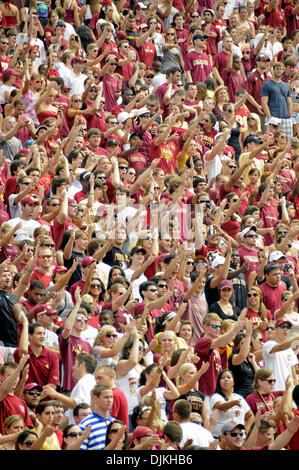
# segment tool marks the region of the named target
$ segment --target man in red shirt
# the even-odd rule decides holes
[[[226,75],[226,69],[228,62],[232,49],[233,44],[233,40],[231,36],[226,36],[223,38],[222,45],[222,51],[218,52],[213,58],[214,65],[213,70],[214,77],[215,77],[219,84],[223,86]]]
[[[29,410],[25,401],[17,396],[15,393],[15,389],[19,382],[20,374],[23,370],[28,359],[28,355],[23,355],[18,364],[11,362],[7,362],[0,366],[0,431],[3,436],[5,434],[4,425],[5,419],[10,416],[16,414],[23,418],[26,427],[33,427],[33,424],[29,414]]]
[[[249,75],[247,79],[247,89],[248,93],[252,96],[259,105],[261,105],[261,100],[260,93],[262,86],[267,80],[271,78],[268,74],[269,67],[270,63],[270,59],[266,54],[261,54],[255,57],[256,65],[256,70]],[[258,112],[262,117],[263,113],[257,111],[256,107],[255,107],[247,100],[246,104],[250,112]]]
[[[163,118],[167,117],[169,113],[169,105],[172,97],[175,91],[179,89],[178,83],[181,81],[181,70],[177,67],[172,67],[167,70],[166,77],[167,81],[158,87],[155,93],[159,98],[160,102],[160,106],[163,111]]]
[[[282,28],[282,36],[286,36],[286,18],[279,5],[279,0],[271,0],[265,7],[263,12],[264,16],[262,23],[263,24],[270,26],[273,28],[278,27]]]
[[[68,198],[68,192],[65,188],[62,192],[62,198],[61,207],[59,212],[57,216],[55,217],[53,227],[53,237],[55,244],[56,249],[58,249],[60,245],[63,233],[71,227],[74,227],[77,231],[79,228],[71,221],[76,218],[77,208],[77,204],[75,200]]]
[[[179,136],[178,134],[174,134],[170,135],[172,128],[172,123],[158,125],[157,130],[157,135],[152,141],[150,145],[150,155],[152,161],[159,157],[160,161],[157,167],[164,170],[165,174],[177,173],[176,158],[178,151],[176,140]]]
[[[282,304],[281,298],[281,294],[287,290],[285,284],[281,282],[281,272],[279,266],[276,264],[270,264],[270,263],[265,266],[264,271],[265,277],[265,281],[259,286],[263,294],[263,302],[274,318],[274,312],[280,308]]]
[[[259,267],[258,254],[258,250],[256,247],[257,234],[256,233],[257,228],[254,226],[249,226],[251,227],[246,227],[242,230],[241,235],[242,241],[242,245],[238,247],[238,251],[240,256],[240,264],[247,263],[248,269],[244,273],[247,280],[249,275],[253,271],[257,272]]]
[[[210,366],[206,372],[200,377],[198,384],[198,390],[206,395],[207,408],[209,408],[209,397],[215,393],[217,378],[222,368],[221,360],[218,348],[224,348],[235,336],[239,332],[244,328],[244,322],[242,321],[233,324],[224,334],[220,335],[221,320],[217,314],[213,313],[208,313],[203,319],[203,326],[205,333],[196,343],[194,348],[194,352],[200,359],[196,364],[197,369],[199,370],[204,362],[209,362]]]
[[[139,55],[140,62],[145,63],[146,67],[150,68],[153,61],[157,60],[156,48],[153,42],[152,38],[156,30],[157,21],[154,17],[149,20],[149,27],[145,24],[140,26],[141,30],[141,34],[133,43],[133,47],[136,48]]]
[[[31,282],[38,280],[42,282],[45,288],[49,286],[52,279],[53,269],[52,262],[53,264],[53,253],[51,249],[46,247],[40,247],[38,253],[38,258],[39,266],[34,271],[31,278]]]
[[[192,39],[194,49],[187,53],[185,60],[185,64],[186,78],[188,82],[195,82],[193,83],[202,82],[212,75],[212,68],[210,62],[209,57],[204,51],[206,43],[206,36],[199,34],[195,34]]]
[[[25,383],[36,383],[42,387],[48,384],[54,388],[60,384],[59,375],[59,358],[58,354],[48,349],[44,346],[45,336],[45,329],[40,323],[34,323],[29,326],[28,332],[29,336],[29,345],[25,343],[24,346],[17,348],[14,353],[14,359],[18,364],[23,356],[24,352],[29,354],[28,364],[29,362],[28,377]]]
[[[299,3],[293,0],[285,0],[284,3],[284,13],[286,21],[286,32],[287,36],[292,36],[292,35],[294,31],[299,29],[299,18],[298,14],[299,10]]]
[[[217,53],[217,49],[218,43],[221,39],[221,35],[218,28],[212,24],[215,18],[214,10],[207,8],[203,10],[202,14],[202,18],[204,22],[201,26],[202,30],[207,37],[207,44],[209,48],[209,50],[212,56],[215,56]]]

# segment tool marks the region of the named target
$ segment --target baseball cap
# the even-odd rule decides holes
[[[79,180],[82,181],[87,180],[91,175],[92,174],[88,171],[83,171],[80,175]]]
[[[230,421],[229,421],[222,426],[221,430],[221,434],[226,434],[224,433],[229,432],[231,431],[237,427],[243,429],[245,429],[245,426],[241,423],[234,423]]]
[[[164,254],[160,254],[157,259],[157,263],[159,264],[164,261],[164,260],[167,255],[167,253],[162,253]]]
[[[218,287],[219,290],[226,288],[229,288],[233,290],[233,285],[231,281],[229,280],[225,280],[221,281]]]
[[[48,15],[48,8],[46,4],[42,3],[40,3],[37,8],[37,10],[38,16],[43,17],[47,17]]]
[[[137,113],[137,117],[138,117],[142,116],[146,114],[150,114],[150,112],[148,108],[144,107],[140,109],[139,109]]]
[[[32,205],[39,204],[39,200],[33,198],[29,196],[24,197],[21,201],[21,205],[29,204]]]
[[[151,429],[149,427],[141,426],[137,426],[133,432],[132,438],[134,439],[141,438],[146,436],[150,436],[152,433]]]
[[[215,19],[215,14],[213,10],[208,8],[205,8],[202,12],[202,18],[203,20],[204,13],[208,11],[209,12],[211,13],[214,19]]]
[[[292,325],[292,324],[289,320],[285,319],[283,317],[278,319],[277,320],[275,324],[275,328],[276,328],[285,323],[288,323],[291,327]]]
[[[286,256],[280,251],[275,251],[271,253],[270,252],[269,258],[269,262],[277,261],[282,258],[286,258]]]
[[[78,63],[83,64],[81,63],[86,63],[86,60],[80,57],[76,56],[72,58],[71,61],[71,65],[74,65],[72,64]]]
[[[255,232],[257,231],[257,227],[253,225],[252,226],[248,226],[243,229],[241,233],[241,237],[244,238],[247,233],[251,230],[254,230]]]
[[[53,315],[57,313],[57,311],[53,310],[51,307],[46,304],[40,304],[34,311],[34,316],[36,317],[38,313],[43,313],[48,316],[49,316]]]
[[[23,389],[23,392],[25,392],[29,390],[38,389],[40,391],[42,391],[43,390],[41,386],[40,386],[36,383],[29,383],[25,385]]]
[[[91,265],[94,262],[96,262],[96,259],[91,256],[88,256],[84,258],[83,259],[81,263],[81,266],[84,267]]]
[[[15,76],[19,76],[19,72],[16,71],[16,70],[9,68],[8,68],[4,70],[2,74],[2,78],[12,75]]]
[[[271,124],[275,126],[279,126],[281,123],[281,119],[280,119],[276,117],[270,117],[269,121],[268,119],[268,124]]]
[[[118,122],[121,123],[125,122],[126,120],[130,118],[134,118],[134,115],[130,113],[124,111],[120,113],[119,113],[117,117]]]
[[[140,24],[138,29],[141,30],[149,27],[148,26],[146,23],[141,23],[143,24]]]
[[[145,256],[146,252],[146,250],[144,248],[136,246],[134,246],[130,252],[130,256],[132,256],[136,253],[138,252],[142,252]]]
[[[155,74],[154,70],[150,69],[149,69],[145,72],[145,76],[150,76],[150,75],[154,76]]]
[[[54,268],[53,273],[59,272],[63,272],[68,271],[68,268],[64,266],[60,265],[58,265]]]
[[[143,2],[139,2],[134,6],[134,10],[136,10],[138,8],[143,9],[147,9],[147,7]]]
[[[75,204],[77,205],[77,203],[75,199],[69,198],[68,199],[68,205]]]
[[[119,141],[116,139],[109,139],[107,143],[107,146],[118,145],[120,145]]]
[[[252,142],[254,142],[260,144],[261,142],[260,138],[258,136],[254,135],[250,135],[248,136],[247,136],[244,142],[244,147],[246,147],[246,145]]]
[[[211,265],[214,270],[217,266],[222,265],[225,263],[225,257],[218,255],[216,255],[211,264]]]
[[[208,36],[204,35],[198,33],[194,35],[192,39],[192,41],[195,41],[197,39],[206,39],[207,37]]]
[[[66,23],[62,20],[58,20],[55,22],[55,26],[64,27],[66,27]]]

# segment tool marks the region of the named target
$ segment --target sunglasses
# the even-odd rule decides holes
[[[82,100],[80,99],[76,99],[72,100],[76,103],[78,102],[82,102]]]
[[[289,329],[287,330],[291,329],[291,326],[289,325],[280,325],[279,328],[282,329]]]
[[[37,395],[35,396],[40,396],[41,394],[41,392],[40,391],[30,390],[26,392],[28,395],[32,396]]]
[[[255,234],[248,234],[250,235],[246,235],[245,238],[257,238],[257,235]]]
[[[82,434],[82,432],[72,432],[68,434],[67,437],[80,437]]]
[[[158,287],[161,288],[167,288],[167,284],[158,284]]]
[[[248,122],[250,120],[255,120],[255,118],[253,117],[249,117],[247,118]]]
[[[90,287],[95,288],[100,288],[103,287],[99,284],[91,284]]]
[[[77,317],[76,320],[76,321],[81,322],[87,323],[88,321],[88,319],[86,318],[81,317]]]
[[[267,326],[266,328],[267,332],[269,330],[273,330],[276,329],[272,326]]]
[[[154,293],[157,292],[157,289],[149,289],[149,291]]]
[[[106,336],[108,338],[117,338],[117,334],[111,334],[107,333]]]
[[[276,379],[265,379],[263,380],[269,383],[275,384],[276,383]]]
[[[135,175],[133,176],[137,175],[133,172],[128,172],[128,175]]]
[[[210,326],[214,329],[221,329],[221,325],[211,324],[212,325],[208,325]]]
[[[259,295],[256,293],[251,293],[253,294],[248,293],[247,296],[248,297],[256,297]]]
[[[244,431],[240,431],[238,432],[232,432],[230,433],[231,437],[238,437],[236,436],[244,437],[245,435]]]
[[[69,207],[77,207],[77,204],[71,203],[73,204],[69,204]]]
[[[98,92],[97,89],[92,89],[91,88],[90,93],[97,93]]]
[[[27,440],[27,441],[23,443],[26,447],[31,447],[32,445],[35,441],[33,440]]]
[[[55,244],[44,244],[43,246],[51,248],[54,248],[55,246]]]
[[[189,265],[194,265],[194,262],[192,261],[187,261],[186,264]]]
[[[128,168],[129,167],[123,166],[119,166],[119,169],[127,170]]]
[[[58,207],[61,205],[59,203],[55,203],[57,204],[53,203],[52,202],[51,207]]]
[[[52,255],[40,255],[39,258],[42,259],[51,259],[52,257]]]
[[[111,428],[110,433],[116,434],[119,430],[121,428],[116,429],[116,428],[113,429],[112,430]]]

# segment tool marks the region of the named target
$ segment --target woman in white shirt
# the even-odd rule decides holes
[[[248,430],[254,419],[254,416],[249,406],[241,395],[234,393],[234,380],[232,372],[228,369],[223,369],[218,376],[215,393],[212,395],[210,404],[212,410],[217,409],[218,411],[218,418],[213,431],[213,435],[216,437],[220,436],[222,426],[228,422],[245,425]]]

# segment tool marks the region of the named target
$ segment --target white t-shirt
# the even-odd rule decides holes
[[[71,82],[70,87],[70,96],[77,95],[81,95],[83,94],[85,90],[84,85],[85,80],[88,78],[87,75],[81,73],[80,75],[77,75],[72,71],[71,70],[70,77]]]
[[[181,448],[185,444],[187,440],[192,439],[192,445],[196,445],[202,447],[209,447],[210,443],[214,441],[214,438],[210,431],[204,428],[202,425],[190,422],[180,423],[183,433],[182,440],[181,438],[180,444]]]
[[[278,344],[275,340],[271,340],[264,343],[263,348],[263,352],[264,366],[272,371],[276,380],[273,390],[276,391],[285,391],[285,382],[288,376],[292,376],[292,367],[298,363],[298,359],[291,348],[273,353],[270,352],[272,348]]]
[[[224,411],[219,410],[218,417],[216,424],[213,431],[213,436],[218,436],[221,434],[221,430],[223,425],[228,422],[236,423],[236,424],[240,423],[244,424],[245,420],[245,414],[251,409],[247,403],[241,395],[234,393],[233,392],[233,396],[232,400],[240,400],[241,404],[241,407],[235,406],[231,408],[224,412]],[[219,402],[224,403],[225,401],[224,397],[218,393],[214,393],[210,399],[210,405],[213,410],[214,405]]]
[[[24,220],[19,217],[17,217],[8,221],[11,227],[15,227],[18,223],[22,223],[22,227],[15,232],[14,241],[20,242],[21,241],[25,239],[29,239],[32,240],[34,239],[33,234],[35,229],[41,226],[41,224],[33,219],[29,220]]]
[[[132,283],[132,291],[134,298],[139,300],[139,302],[142,302],[143,301],[141,296],[139,292],[139,287],[143,282],[147,282],[148,280],[144,274],[142,274],[139,278],[134,280]],[[126,278],[130,281],[134,272],[131,268],[124,270]]]
[[[168,390],[164,387],[159,387],[155,388],[156,395],[156,398],[160,404],[161,418],[163,422],[164,424],[168,421],[166,413],[166,400],[164,396],[164,393]],[[137,397],[138,403],[140,403],[143,397],[141,396],[140,391],[143,386],[138,388],[136,395]],[[151,391],[146,395],[144,396],[151,396]]]
[[[222,168],[222,164],[221,159],[219,154],[216,155],[214,159],[210,160],[206,160],[205,156],[211,152],[209,151],[208,150],[204,156],[204,162],[206,167],[208,184],[212,178],[218,176],[216,175],[220,174]]]
[[[91,396],[90,392],[96,384],[95,379],[93,375],[88,373],[78,380],[69,397],[72,398],[76,401],[76,404],[82,403],[86,403],[90,405],[91,400]],[[68,409],[65,414],[69,419],[69,424],[75,424],[73,417],[73,409]]]

